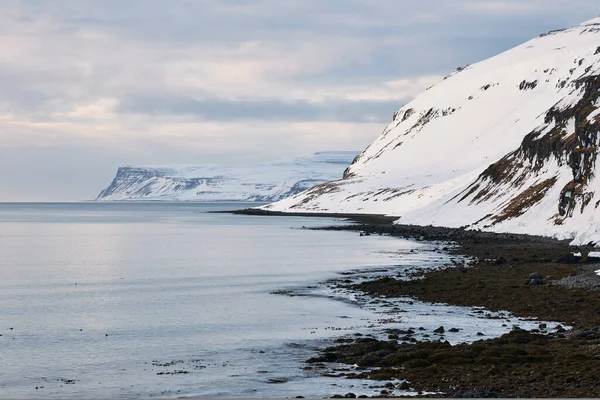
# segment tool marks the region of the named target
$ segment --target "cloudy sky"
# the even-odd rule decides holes
[[[570,26],[598,16],[600,8],[589,0],[221,0],[0,0],[0,201],[49,201],[91,199],[108,184],[119,165],[178,163],[241,163],[260,162],[322,150],[361,150],[381,132],[395,110],[455,68],[487,58],[549,30]]]

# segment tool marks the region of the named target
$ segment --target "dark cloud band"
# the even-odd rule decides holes
[[[141,95],[130,96],[121,101],[118,112],[159,116],[185,115],[196,116],[204,120],[217,121],[261,120],[278,121],[323,121],[346,122],[391,122],[393,112],[404,104],[397,101],[345,101],[337,100],[314,103],[303,101],[264,100],[260,99],[234,100],[216,98],[198,99],[176,96],[156,96]]]

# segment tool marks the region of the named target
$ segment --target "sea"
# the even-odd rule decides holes
[[[382,338],[387,328],[411,327],[429,333],[441,324],[456,326],[461,333],[437,339],[457,342],[475,340],[478,334],[499,335],[515,324],[533,324],[504,314],[438,304],[427,304],[408,299],[372,299],[345,289],[344,283],[386,275],[402,278],[411,272],[439,267],[455,260],[442,249],[449,244],[419,242],[378,235],[361,235],[357,232],[313,230],[309,228],[352,223],[346,220],[316,217],[254,216],[213,213],[257,205],[238,203],[82,202],[78,203],[0,203],[0,398],[99,398],[258,397],[262,398],[327,397],[335,394],[376,395],[383,389],[380,382],[334,378],[305,362],[321,348],[344,336],[365,335]]]

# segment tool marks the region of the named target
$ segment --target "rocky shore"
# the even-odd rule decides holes
[[[446,341],[415,342],[410,340],[411,332],[400,332],[386,341],[364,338],[346,338],[339,344],[322,350],[320,355],[311,359],[309,363],[332,362],[359,365],[358,371],[338,374],[340,378],[368,378],[386,382],[389,389],[381,394],[386,397],[393,395],[395,389],[409,389],[424,393],[437,393],[432,397],[600,397],[600,278],[595,272],[600,266],[593,257],[587,257],[592,247],[572,247],[566,242],[543,237],[492,233],[445,228],[393,225],[379,216],[371,219],[362,215],[356,225],[321,228],[332,230],[353,230],[363,235],[384,234],[422,241],[446,241],[453,244],[445,249],[452,254],[465,256],[472,260],[468,265],[450,265],[442,269],[425,273],[422,279],[406,281],[387,277],[373,281],[347,285],[352,289],[377,297],[390,298],[408,296],[422,301],[465,306],[477,306],[492,310],[506,310],[517,316],[559,321],[573,328],[549,330],[543,323],[537,329],[526,331],[518,328],[499,338],[480,340],[470,344],[451,345]],[[391,382],[398,379],[409,381],[402,387]]]
[[[356,225],[318,228],[328,230],[349,230],[361,235],[384,234],[420,241],[442,241],[451,243],[444,249],[452,254],[469,258],[469,264],[456,264],[425,273],[421,279],[406,281],[388,277],[366,282],[347,284],[347,288],[381,298],[410,297],[421,301],[508,311],[516,316],[561,322],[565,327],[551,329],[541,322],[537,329],[528,331],[518,328],[498,338],[484,338],[469,344],[454,344],[434,339],[429,342],[412,340],[412,331],[391,332],[387,341],[349,335],[339,339],[334,346],[322,349],[318,355],[306,361],[308,365],[339,363],[359,366],[354,370],[336,374],[341,378],[362,378],[379,380],[386,389],[381,392],[381,397],[393,397],[408,389],[421,393],[422,397],[600,397],[600,277],[594,272],[600,268],[597,259],[587,256],[593,247],[572,247],[566,242],[545,237],[511,234],[503,234],[447,228],[393,225],[390,218],[379,216],[328,214],[323,216],[350,218]],[[252,210],[249,214],[273,214]],[[452,328],[440,326],[440,331]]]

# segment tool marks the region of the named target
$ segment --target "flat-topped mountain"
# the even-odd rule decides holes
[[[271,211],[305,212],[383,213],[401,217],[399,223],[433,225],[538,234],[575,239],[574,243],[600,242],[600,181],[596,177],[596,163],[600,125],[600,17],[571,28],[543,34],[524,44],[484,61],[458,69],[396,112],[391,123],[375,141],[356,157],[342,179],[319,185],[305,192],[265,207]]]
[[[215,164],[195,165],[129,166],[119,168],[113,182],[100,193],[96,200],[157,200],[180,201],[246,201],[269,202],[276,201],[301,192],[314,186],[342,176],[344,170],[351,162],[358,152],[331,151],[317,153],[292,159],[252,165],[219,165]]]

